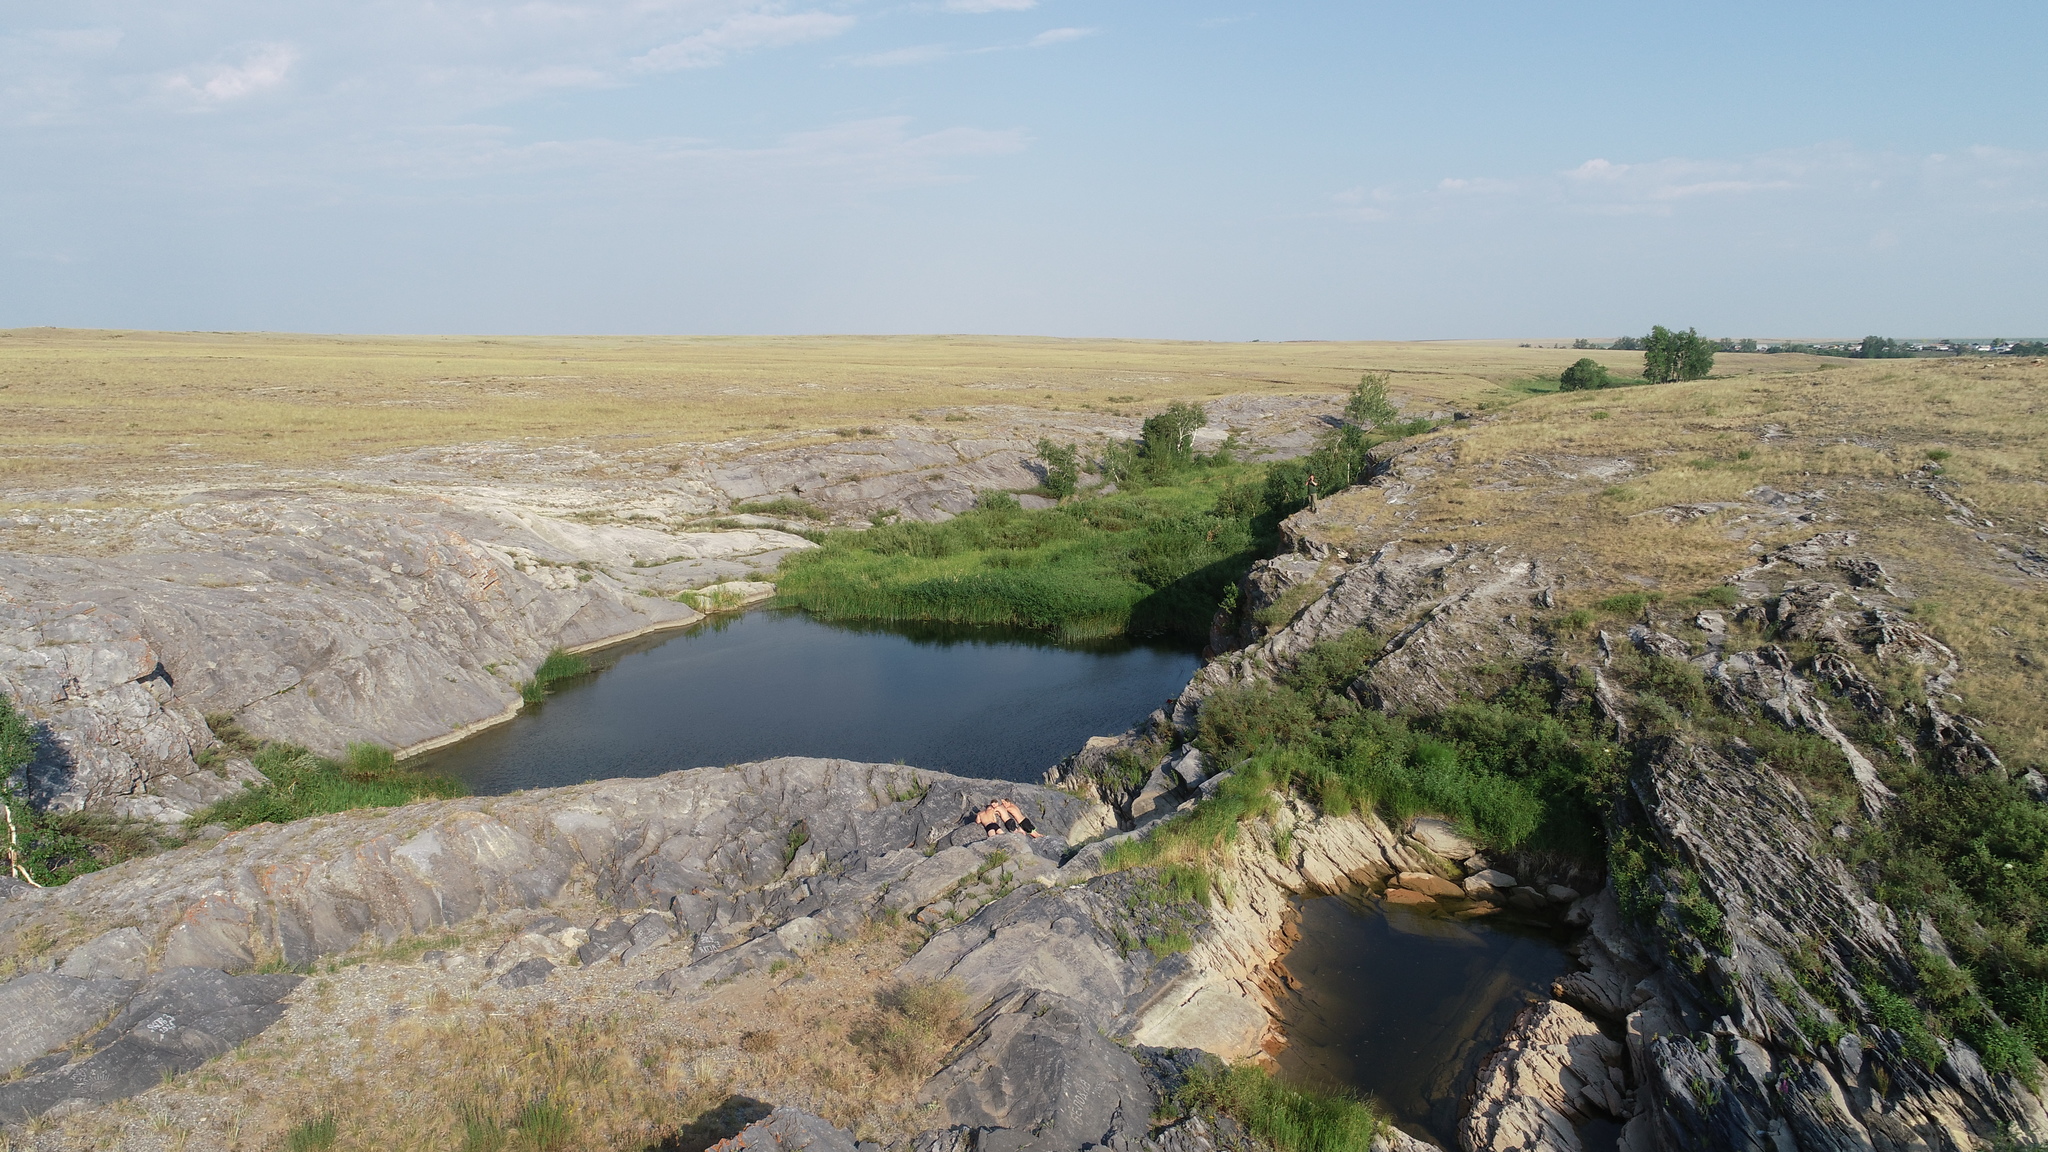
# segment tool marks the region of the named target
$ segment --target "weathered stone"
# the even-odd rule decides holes
[[[89,979],[44,972],[19,977],[0,985],[0,1020],[6,1023],[0,1030],[0,1075],[11,1072],[56,1048],[66,1046],[103,1021],[134,994],[139,986],[135,981],[116,979]]]
[[[987,1152],[1021,1152],[1028,1149],[1064,1150],[1108,1143],[1118,1131],[1143,1134],[1158,1099],[1131,1054],[1104,1037],[1092,1014],[1079,1011],[1056,993],[1041,991],[1024,996],[1016,1009],[994,1016],[960,1056],[932,1079],[920,1093],[920,1100],[938,1105],[946,1125],[979,1129],[976,1147]]]
[[[1413,906],[1434,905],[1436,901],[1434,897],[1421,891],[1397,887],[1387,888],[1384,897],[1387,903],[1395,905],[1409,905]]]
[[[0,1121],[37,1116],[72,1101],[95,1103],[121,1098],[159,1085],[166,1075],[188,1071],[264,1030],[283,1014],[278,1001],[299,984],[300,977],[284,974],[235,977],[205,968],[174,968],[160,972],[134,994],[106,1026],[84,1041],[92,1056],[0,1085]]]
[[[816,1115],[796,1108],[782,1106],[776,1108],[767,1116],[749,1125],[733,1136],[714,1145],[709,1152],[865,1152],[870,1146],[861,1146],[851,1134],[833,1126]]]
[[[99,978],[139,981],[145,976],[149,951],[148,944],[139,930],[131,926],[112,930],[73,950],[58,970],[60,975],[84,978]]]
[[[525,988],[545,982],[555,969],[555,965],[546,959],[537,957],[520,961],[502,973],[495,981],[499,987],[507,989]]]
[[[1474,854],[1478,846],[1468,837],[1461,834],[1447,821],[1438,818],[1425,816],[1412,819],[1405,829],[1407,835],[1436,855],[1452,860],[1461,860]]]
[[[1432,873],[1416,872],[1402,872],[1397,875],[1393,883],[1400,889],[1404,889],[1437,899],[1450,898],[1462,898],[1466,893],[1460,885]]]
[[[1576,1125],[1592,1114],[1619,1118],[1627,1111],[1610,1069],[1618,1073],[1624,1047],[1602,1035],[1591,1019],[1558,1001],[1544,1001],[1522,1012],[1496,1051],[1482,1065],[1472,1091],[1472,1103],[1458,1125],[1460,1145],[1469,1152],[1581,1152]]]

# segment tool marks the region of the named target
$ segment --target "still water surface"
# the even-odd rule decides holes
[[[1118,642],[1062,647],[1026,631],[936,626],[841,626],[792,612],[754,611],[594,653],[598,673],[559,685],[540,706],[463,742],[420,758],[422,765],[460,778],[483,795],[795,754],[905,764],[964,775],[1030,782],[1093,736],[1123,731],[1179,692],[1200,663],[1194,651]]]
[[[1303,987],[1281,1005],[1290,1041],[1278,1057],[1280,1077],[1293,1084],[1357,1092],[1376,1098],[1399,1127],[1449,1148],[1457,1147],[1454,1129],[1460,1104],[1485,1054],[1497,1045],[1517,1013],[1572,967],[1559,936],[1486,923],[1443,918],[1357,894],[1310,899],[1301,903],[1300,940],[1286,957],[1287,969]]]

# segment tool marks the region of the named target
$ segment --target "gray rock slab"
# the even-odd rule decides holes
[[[149,945],[138,928],[124,927],[107,932],[73,951],[59,968],[59,975],[83,978],[100,978],[139,981],[146,975]]]
[[[724,1152],[863,1152],[863,1147],[851,1135],[810,1112],[782,1105],[719,1145]]]
[[[133,980],[84,978],[48,973],[31,973],[0,985],[0,1020],[6,1023],[0,1030],[0,1074],[11,1072],[52,1050],[68,1045],[102,1023],[133,996],[140,984]]]
[[[0,1120],[31,1118],[69,1101],[103,1102],[128,1096],[160,1084],[165,1076],[189,1071],[263,1031],[284,1014],[281,1001],[302,979],[289,973],[234,977],[212,969],[180,968],[160,972],[131,997],[112,1020],[84,1043],[93,1053],[84,1059],[0,1085]]]
[[[516,964],[499,976],[496,982],[499,987],[507,989],[518,989],[544,983],[555,969],[555,965],[543,958],[531,958]]]
[[[985,1152],[1077,1149],[1108,1143],[1113,1132],[1144,1132],[1158,1100],[1150,1081],[1131,1054],[1101,1034],[1094,1015],[1052,992],[1038,992],[989,1022],[964,1052],[921,1089],[920,1102],[938,1104],[948,1125],[980,1129],[977,1147]]]

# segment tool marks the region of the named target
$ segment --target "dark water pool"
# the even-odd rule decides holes
[[[1312,899],[1301,903],[1301,938],[1285,959],[1287,969],[1303,987],[1281,1005],[1290,1041],[1278,1058],[1281,1079],[1300,1085],[1353,1091],[1375,1098],[1399,1127],[1449,1148],[1457,1147],[1454,1130],[1460,1104],[1484,1056],[1499,1042],[1517,1013],[1571,968],[1562,936],[1479,921],[1457,920],[1392,906],[1361,893]]]
[[[597,673],[560,685],[541,706],[463,742],[421,757],[422,766],[455,775],[483,795],[797,754],[906,764],[965,775],[1030,782],[1093,736],[1122,731],[1178,693],[1200,663],[1194,651],[1119,642],[1061,647],[1025,631],[934,626],[840,627],[794,612],[756,611],[593,653]]]

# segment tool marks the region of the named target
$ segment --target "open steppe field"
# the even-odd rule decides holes
[[[945,336],[689,337],[372,337],[26,329],[0,332],[0,485],[39,490],[205,476],[210,467],[240,463],[312,468],[414,447],[506,440],[585,445],[749,439],[781,443],[863,421],[948,418],[967,426],[1006,410],[1143,412],[1176,400],[1229,395],[1327,393],[1350,387],[1364,370],[1389,372],[1398,395],[1426,404],[1479,405],[1506,383],[1555,374],[1588,354],[1623,374],[1640,370],[1640,354],[1517,347],[1505,341],[1234,343]],[[1724,355],[1718,371],[1779,373],[1813,366],[1809,356]]]

